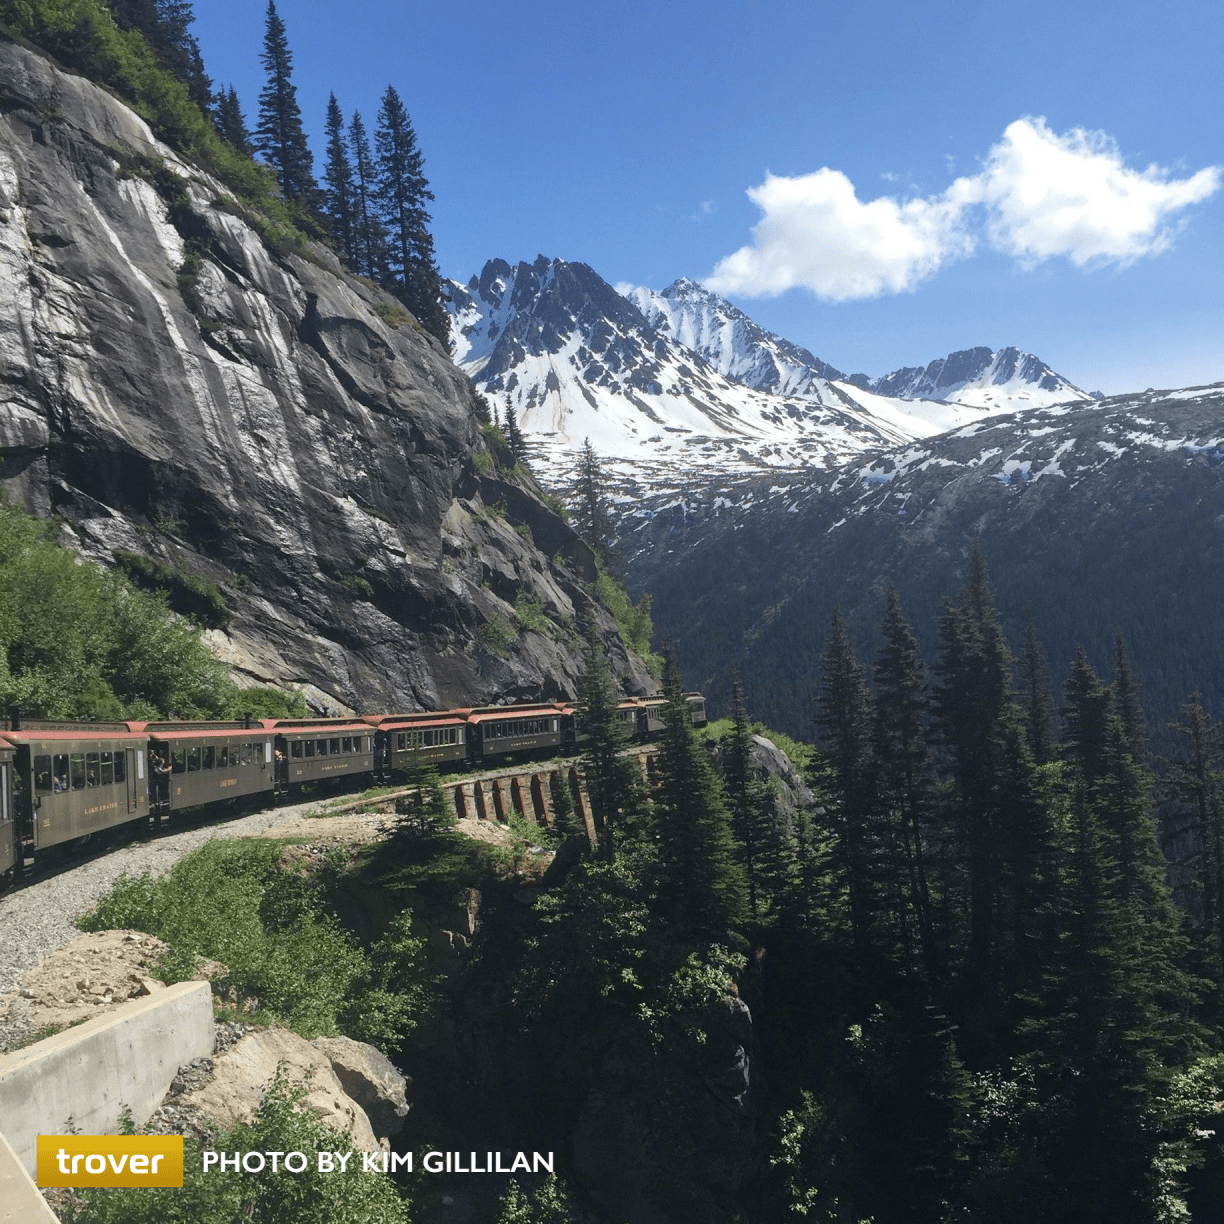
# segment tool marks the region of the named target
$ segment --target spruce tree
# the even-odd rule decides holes
[[[1172,726],[1183,738],[1182,753],[1164,762],[1168,770],[1166,786],[1190,814],[1189,832],[1195,849],[1191,858],[1201,907],[1201,927],[1207,967],[1215,986],[1215,1023],[1224,1026],[1224,772],[1224,734],[1202,705],[1197,692],[1184,704],[1181,723]]]
[[[1048,664],[1036,630],[1032,609],[1028,608],[1026,615],[1023,655],[1020,664],[1020,696],[1025,715],[1025,723],[1029,746],[1036,764],[1045,764],[1055,757],[1055,744],[1053,726],[1053,704],[1049,689]]]
[[[590,546],[605,569],[616,570],[615,537],[606,505],[606,480],[602,464],[589,438],[585,438],[580,453],[575,483],[576,502],[573,525],[581,538]]]
[[[932,783],[926,736],[926,679],[916,637],[904,617],[896,588],[890,586],[886,592],[886,612],[881,628],[883,643],[873,667],[875,694],[872,704],[871,737],[875,800],[888,844],[890,878],[898,903],[897,923],[907,954],[911,926],[916,934],[929,979],[937,977],[937,955],[928,862],[929,853]]]
[[[752,761],[752,734],[749,726],[738,672],[733,672],[731,701],[729,711],[732,727],[723,740],[724,764],[724,782],[731,822],[747,884],[751,919],[758,921],[768,902],[769,885],[776,884],[780,868],[780,836],[772,797],[766,785],[754,777]]]
[[[520,428],[517,417],[512,404],[508,404],[506,409],[505,428],[507,443],[516,463],[524,462],[526,458],[526,447],[525,440]]]
[[[642,797],[636,759],[625,755],[629,740],[628,730],[619,717],[619,698],[593,616],[587,623],[583,673],[579,682],[578,730],[585,738],[582,764],[599,855],[606,860],[612,860],[618,840],[627,825],[632,830],[640,816]]]
[[[327,138],[324,199],[326,212],[333,237],[339,246],[341,256],[348,267],[356,269],[357,265],[354,218],[353,170],[349,159],[343,117],[335,95],[330,93],[325,124]]]
[[[944,746],[952,789],[953,811],[958,850],[968,880],[964,907],[969,928],[964,985],[969,995],[986,1000],[997,963],[994,956],[1000,925],[1001,850],[1003,838],[997,783],[1000,747],[1005,743],[1004,726],[1010,714],[1010,654],[1000,626],[987,579],[985,560],[979,543],[974,544],[969,578],[953,604],[947,603],[939,625],[940,650],[933,704],[935,721]]]
[[[259,118],[255,133],[254,147],[273,169],[285,200],[302,205],[309,213],[317,208],[319,191],[313,175],[313,158],[308,147],[292,77],[292,56],[288,45],[286,28],[276,9],[274,0],[269,0],[261,62],[267,74],[266,84],[259,97]]]
[[[822,657],[817,711],[817,723],[832,796],[831,829],[836,838],[832,861],[846,891],[854,946],[861,956],[867,952],[878,911],[876,890],[879,853],[869,813],[868,790],[869,699],[862,666],[857,659],[844,617],[836,608]]]
[[[216,116],[216,125],[221,136],[238,151],[248,157],[253,157],[255,150],[246,123],[235,87],[231,84],[226,91],[218,96]]]
[[[653,795],[661,908],[678,925],[692,930],[698,937],[717,939],[744,916],[746,909],[746,888],[743,871],[737,860],[724,793],[704,748],[697,737],[676,664],[669,658],[665,678],[666,705],[658,761],[658,781]]]
[[[1145,747],[1144,721],[1140,702],[1139,687],[1133,673],[1121,630],[1116,630],[1114,644],[1114,678],[1112,684],[1113,706],[1120,720],[1129,750],[1136,758],[1142,757]]]
[[[211,82],[205,72],[198,42],[189,30],[194,20],[193,5],[187,0],[107,0],[120,28],[139,31],[171,72],[188,87],[189,96],[200,108],[207,111],[213,102]]]
[[[386,234],[389,284],[424,328],[449,348],[449,321],[443,302],[442,282],[436,267],[426,202],[435,198],[423,173],[423,160],[409,115],[394,87],[388,85],[380,107],[375,138],[375,198]]]
[[[349,146],[352,158],[352,222],[354,242],[354,271],[377,283],[386,279],[386,234],[379,219],[375,198],[376,170],[368,136],[359,112],[355,112],[349,126]]]

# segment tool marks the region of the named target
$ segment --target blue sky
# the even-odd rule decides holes
[[[663,288],[679,275],[708,279],[759,322],[848,372],[881,373],[977,344],[1026,347],[1083,388],[1110,393],[1224,379],[1224,178],[1224,97],[1219,74],[1224,6],[1206,1],[1005,3],[678,0],[608,4],[474,0],[414,4],[384,0],[282,0],[300,102],[320,170],[323,116],[329,91],[373,129],[382,90],[394,83],[413,118],[434,192],[434,240],[442,274],[465,280],[491,257],[532,260],[540,253],[588,263],[607,280]],[[236,87],[252,127],[263,77],[258,61],[266,6],[258,0],[196,0],[196,33],[215,82]]]

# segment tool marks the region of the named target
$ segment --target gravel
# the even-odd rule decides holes
[[[21,978],[47,956],[79,934],[73,920],[88,911],[108,891],[120,874],[165,873],[177,860],[214,838],[250,836],[320,808],[318,801],[272,808],[247,816],[198,824],[178,832],[170,832],[100,853],[93,858],[0,897],[0,996],[15,991]]]

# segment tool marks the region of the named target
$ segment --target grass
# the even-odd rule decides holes
[[[774,730],[759,722],[754,721],[749,723],[749,728],[752,733],[769,739],[788,756],[792,763],[801,773],[805,773],[816,751],[813,745],[798,741],[783,733]],[[698,732],[703,739],[711,743],[718,742],[731,732],[732,722],[728,717],[710,722]]]
[[[399,914],[383,938],[366,951],[334,918],[328,899],[348,861],[348,850],[335,851],[312,879],[278,867],[287,840],[238,839],[210,842],[177,862],[165,877],[123,875],[78,926],[87,931],[129,928],[157,936],[170,945],[155,973],[167,983],[191,979],[201,957],[221,961],[227,972],[213,982],[215,991],[244,1019],[284,1025],[306,1038],[342,1034],[373,1043],[385,1051],[394,1050],[425,1005],[430,983],[422,968],[423,941],[410,934],[411,914]]]

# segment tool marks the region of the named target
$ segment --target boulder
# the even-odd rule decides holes
[[[360,1105],[365,1112],[376,1135],[382,1140],[400,1132],[409,1108],[405,1092],[409,1081],[375,1046],[345,1037],[330,1038],[319,1037],[311,1044],[328,1059],[332,1069],[348,1096]]]
[[[305,1083],[308,1089],[297,1108],[310,1110],[330,1126],[351,1133],[351,1144],[355,1150],[372,1151],[384,1150],[362,1106],[348,1095],[326,1054],[298,1035],[277,1027],[250,1032],[211,1060],[211,1073],[203,1083],[177,1096],[174,1103],[179,1110],[197,1111],[224,1128],[253,1120],[268,1088],[279,1070],[288,1081]]]

